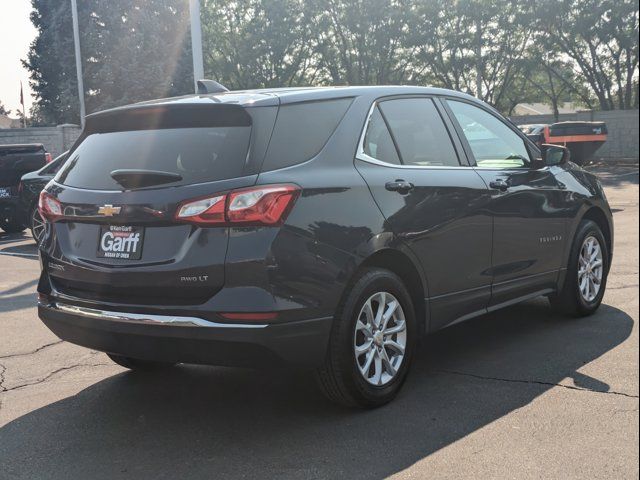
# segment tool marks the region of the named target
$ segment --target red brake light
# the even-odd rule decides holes
[[[52,159],[51,153],[47,152],[45,152],[45,163],[49,163],[53,160]]]
[[[43,190],[40,194],[38,203],[38,207],[40,214],[46,221],[53,222],[62,216],[62,206],[60,202],[54,197],[45,191]]]
[[[176,220],[203,225],[276,225],[282,223],[291,209],[300,192],[300,187],[293,185],[288,184],[284,185],[268,185],[232,191],[226,194],[193,200],[182,203],[179,207],[176,214]]]
[[[18,186],[17,190],[19,194],[20,193],[23,191],[24,187],[24,185],[22,181],[20,181],[18,185]]]

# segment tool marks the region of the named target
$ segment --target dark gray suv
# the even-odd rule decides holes
[[[57,175],[41,194],[39,207],[46,224],[40,247],[39,316],[61,339],[106,352],[117,363],[135,369],[161,368],[180,363],[244,366],[292,365],[316,370],[320,386],[332,400],[372,408],[391,400],[404,382],[419,338],[432,331],[544,294],[553,305],[572,315],[588,315],[597,309],[604,294],[613,246],[612,216],[598,179],[570,162],[563,147],[547,146],[542,153],[524,134],[489,106],[467,95],[442,89],[411,87],[343,87],[329,88],[277,89],[195,95],[138,104],[94,114]]]

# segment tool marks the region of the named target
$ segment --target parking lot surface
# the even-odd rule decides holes
[[[346,410],[326,402],[315,388],[312,377],[304,372],[260,372],[226,368],[183,366],[161,374],[133,374],[113,364],[105,355],[59,341],[37,318],[34,293],[39,271],[35,245],[29,235],[0,235],[0,479],[339,478],[343,479],[416,478],[638,478],[638,165],[626,167],[596,166],[615,214],[615,255],[606,295],[600,312],[586,319],[566,319],[554,313],[542,298],[446,329],[430,337],[421,347],[404,389],[392,404],[373,411]]]

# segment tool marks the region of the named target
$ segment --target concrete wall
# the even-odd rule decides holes
[[[51,153],[54,158],[65,151],[70,148],[80,134],[81,130],[79,126],[67,124],[54,127],[41,127],[9,129],[0,129],[0,144],[13,144],[42,143],[47,151]]]
[[[614,110],[612,111],[582,112],[571,114],[561,114],[558,121],[605,121],[608,128],[608,141],[595,153],[595,158],[599,158],[611,160],[624,159],[639,159],[639,110]],[[555,123],[554,115],[532,115],[530,116],[515,116],[510,118],[516,125],[543,123]]]

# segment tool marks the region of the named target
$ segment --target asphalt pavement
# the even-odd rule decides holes
[[[538,299],[440,331],[423,343],[403,391],[392,404],[373,411],[349,410],[330,404],[321,397],[309,373],[284,371],[268,372],[184,365],[163,373],[133,374],[111,363],[106,355],[59,341],[36,317],[35,292],[39,269],[35,246],[29,235],[0,235],[0,479],[137,479],[320,478],[359,479],[559,478],[638,478],[638,166],[593,168],[604,181],[607,195],[615,213],[615,255],[604,304],[594,317],[570,320],[554,313],[545,299]]]

